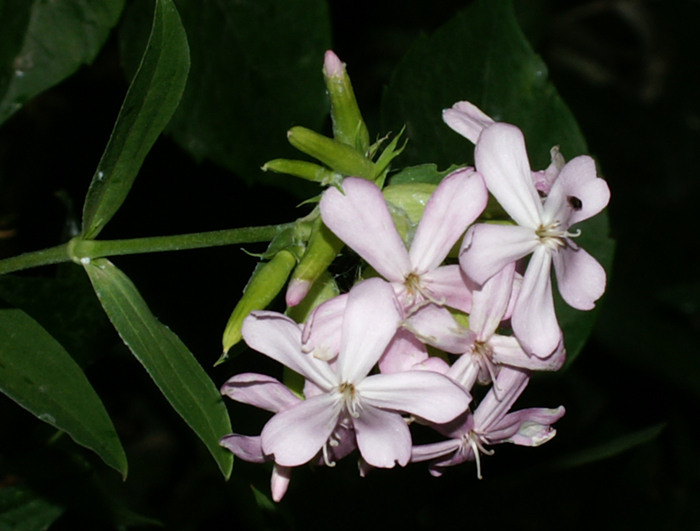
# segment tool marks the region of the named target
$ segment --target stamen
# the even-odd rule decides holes
[[[470,431],[468,437],[468,443],[471,448],[474,454],[477,467],[477,476],[479,480],[483,479],[481,472],[480,457],[480,453],[487,455],[494,455],[494,450],[486,449],[483,445],[479,435],[472,431]]]
[[[323,448],[322,446],[323,452],[323,457],[325,465],[329,467],[334,467],[336,466],[336,462],[331,460],[330,459],[328,451],[328,445],[324,443]]]

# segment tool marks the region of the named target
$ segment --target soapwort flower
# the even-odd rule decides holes
[[[440,266],[450,250],[467,228],[485,208],[488,198],[488,193],[480,175],[470,167],[456,171],[445,177],[429,199],[408,251],[395,227],[385,200],[379,188],[372,183],[362,179],[346,178],[342,184],[343,192],[331,187],[324,194],[319,207],[323,221],[335,234],[372,266],[375,270],[392,284],[405,313],[420,303],[428,300],[469,312],[471,305],[471,294],[457,265]]]
[[[397,463],[403,466],[409,461],[411,452],[411,435],[402,413],[413,414],[434,422],[443,423],[453,419],[468,407],[470,395],[445,375],[424,371],[414,371],[392,374],[369,374],[395,333],[401,318],[392,287],[380,279],[370,279],[356,285],[349,293],[342,321],[340,352],[334,366],[302,351],[302,333],[298,325],[283,315],[272,312],[254,312],[245,320],[242,336],[250,347],[280,362],[303,376],[321,392],[292,407],[281,411],[268,421],[261,433],[262,452],[272,457],[279,466],[294,467],[306,463],[321,451],[326,452],[332,435],[340,422],[352,427],[361,456],[370,466],[390,468]]]

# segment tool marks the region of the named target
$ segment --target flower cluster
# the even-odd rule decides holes
[[[513,125],[495,122],[470,103],[461,102],[444,112],[445,123],[475,143],[475,168],[462,168],[446,176],[430,196],[418,225],[404,235],[399,233],[381,189],[371,180],[349,176],[324,192],[319,206],[322,223],[369,265],[362,280],[345,293],[320,304],[301,325],[279,312],[253,311],[243,322],[242,335],[248,345],[304,377],[303,398],[270,376],[248,373],[232,377],[221,390],[232,399],[274,412],[259,436],[228,435],[220,443],[245,461],[274,463],[271,491],[276,502],[286,493],[292,468],[311,462],[328,466],[358,449],[361,472],[427,460],[431,474],[440,475],[445,467],[473,460],[481,477],[480,455],[493,453],[487,447],[504,442],[537,447],[556,435],[551,425],[564,415],[564,408],[510,410],[535,371],[560,369],[565,357],[563,338],[554,310],[550,269],[553,263],[562,298],[575,309],[590,310],[605,289],[605,269],[574,241],[580,233],[570,228],[605,208],[610,193],[590,157],[580,156],[566,163],[555,148],[552,152],[552,164],[545,171],[531,171],[521,131]],[[486,207],[490,192],[513,221],[497,223],[476,223]],[[429,425],[443,438],[438,443],[413,445],[409,424]],[[478,386],[490,386],[474,394],[482,397],[476,405],[471,396]],[[458,247],[458,260],[448,256]]]

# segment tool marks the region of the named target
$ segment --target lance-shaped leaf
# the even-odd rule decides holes
[[[157,0],[150,37],[139,67],[132,81],[107,146],[99,163],[88,192],[83,211],[83,238],[94,239],[120,207],[127,195],[146,155],[169,121],[179,102],[185,85],[189,68],[189,51],[186,35],[178,14],[171,0]]]
[[[48,1],[40,0],[3,0],[0,4],[0,75],[0,123],[2,123],[32,98],[76,72],[81,65],[92,62],[101,49],[112,28],[118,22],[126,0],[103,0],[97,1],[75,0]]]
[[[220,438],[232,432],[229,417],[219,391],[201,366],[179,337],[155,318],[132,282],[126,275],[106,259],[96,259],[84,266],[105,311],[125,343],[142,364],[168,401],[206,445],[226,477],[230,475],[233,463],[232,454],[221,447],[218,442]]]
[[[100,399],[78,365],[56,340],[35,321],[20,309],[0,309],[0,390],[42,420],[69,434],[75,442],[96,452],[107,464],[126,476],[127,470],[126,456],[110,419]]]

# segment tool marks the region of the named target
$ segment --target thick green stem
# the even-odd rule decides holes
[[[68,243],[56,247],[23,254],[0,261],[0,274],[46,265],[71,261],[79,262],[83,260],[109,256],[192,249],[219,246],[270,241],[281,232],[294,226],[293,222],[288,224],[234,229],[172,236],[152,237],[121,240],[108,240],[104,241],[75,239]]]

